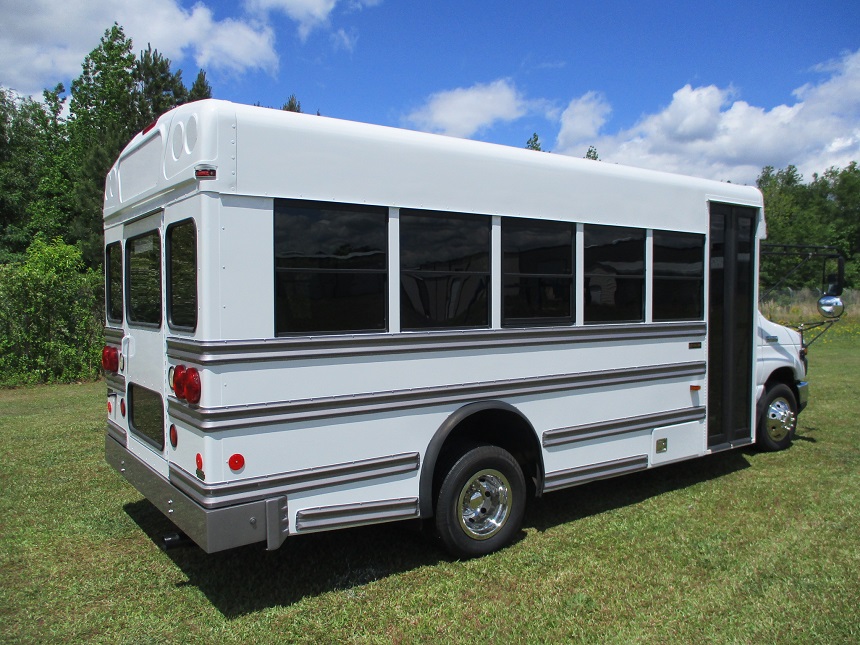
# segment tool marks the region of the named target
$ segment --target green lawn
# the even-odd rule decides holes
[[[812,399],[792,449],[781,453],[731,452],[548,495],[529,506],[522,540],[501,552],[469,562],[451,561],[430,539],[395,524],[290,539],[275,553],[254,546],[208,556],[195,547],[163,553],[154,543],[170,524],[103,462],[105,388],[102,383],[0,391],[0,641],[10,643],[96,641],[109,643],[424,642],[789,642],[860,643],[860,422],[852,402],[860,389],[860,328],[845,324],[811,347]]]

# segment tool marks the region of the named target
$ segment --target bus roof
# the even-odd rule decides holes
[[[141,215],[193,190],[230,195],[300,199],[559,220],[699,232],[707,230],[709,200],[763,207],[762,195],[756,188],[463,139],[209,99],[180,106],[161,116],[152,128],[137,135],[124,149],[106,179],[104,216],[106,225]],[[215,177],[197,178],[194,170],[203,167],[215,169]]]

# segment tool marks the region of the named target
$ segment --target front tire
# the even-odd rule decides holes
[[[520,530],[524,513],[526,488],[523,473],[517,461],[506,451],[496,446],[484,445],[470,449],[457,460],[446,474],[439,490],[436,509],[436,528],[447,550],[456,557],[469,558],[491,553],[509,544]]]
[[[785,449],[791,444],[796,428],[797,423],[798,407],[795,396],[791,389],[786,384],[777,384],[766,390],[764,403],[757,426],[757,446],[766,451],[777,451]]]

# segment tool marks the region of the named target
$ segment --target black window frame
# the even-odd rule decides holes
[[[584,242],[584,260],[583,283],[586,301],[583,313],[583,320],[586,325],[602,324],[641,323],[645,321],[646,309],[646,301],[645,292],[648,269],[646,265],[646,246],[647,230],[643,228],[598,224],[585,224],[583,228]],[[613,298],[617,298],[619,284],[628,285],[638,282],[639,317],[620,316],[611,316],[592,317],[593,312],[611,313],[613,308],[622,312],[627,309],[616,302],[605,307],[596,308],[590,301],[591,292],[589,283],[591,279],[614,280]],[[622,244],[628,240],[642,245],[638,256],[617,255],[617,257],[601,258],[599,263],[594,256],[597,248],[606,249],[618,244]],[[598,264],[610,265],[614,263],[641,263],[641,272],[619,273],[616,268],[614,273],[597,273],[592,268]],[[610,243],[590,244],[589,234],[616,231],[616,235]],[[626,287],[625,291],[632,294],[637,290]]]
[[[185,332],[195,333],[198,320],[199,290],[198,278],[199,274],[197,244],[198,239],[196,221],[192,218],[188,218],[170,224],[166,229],[165,238],[166,298],[167,320],[170,329]],[[174,283],[173,248],[173,239],[172,235],[176,229],[190,225],[193,235],[193,271],[194,275],[193,314],[193,324],[184,324],[175,322],[174,309],[174,296],[175,292]]]
[[[570,325],[576,323],[576,223],[559,220],[546,220],[506,217],[501,223],[502,283],[502,305],[501,318],[503,327]],[[534,232],[542,228],[546,229],[545,234],[553,232],[549,229],[557,229],[569,238],[568,242],[567,271],[532,271],[526,270],[508,271],[509,254],[514,253],[510,243],[513,234],[530,229]],[[552,282],[567,282],[567,297],[568,311],[567,315],[540,315],[539,311],[532,315],[509,315],[509,292],[515,283],[524,280],[536,281],[540,284],[542,280],[546,287]],[[525,252],[521,249],[515,253]]]
[[[125,267],[126,315],[129,325],[145,328],[156,329],[161,329],[164,313],[163,300],[162,267],[163,256],[162,251],[163,245],[160,230],[156,227],[127,239],[125,245]],[[157,265],[158,275],[158,323],[147,320],[140,320],[134,318],[132,272],[132,250],[135,242],[149,236],[153,236],[158,243],[158,261]]]
[[[122,324],[124,320],[124,285],[123,262],[123,250],[121,241],[116,241],[106,245],[105,250],[105,308],[106,318],[109,323],[118,324]],[[117,258],[119,262],[119,269],[116,273],[112,268],[111,253],[114,249],[117,253]],[[112,310],[113,306],[118,304],[119,316],[112,316]],[[118,294],[113,290],[114,284],[118,285]]]
[[[277,337],[374,333],[385,333],[389,328],[388,273],[389,239],[389,211],[387,207],[375,205],[288,199],[275,199],[273,211],[274,297],[274,332]],[[382,236],[374,255],[381,254],[381,261],[375,261],[380,266],[356,267],[327,267],[313,266],[312,258],[305,258],[307,266],[279,266],[279,218],[287,215],[286,210],[291,209],[345,214],[352,213],[380,217],[379,229],[376,233]],[[288,304],[280,300],[288,296],[281,293],[281,277],[291,275],[298,277],[294,285],[300,285],[302,280],[325,280],[331,288],[340,289],[337,279],[341,277],[352,280],[352,287],[362,280],[367,284],[373,284],[374,288],[368,294],[379,300],[375,305],[370,299],[368,303],[381,308],[373,317],[379,323],[372,325],[343,325],[327,328],[324,324],[314,328],[309,325],[290,325],[283,313]],[[328,264],[336,264],[344,260],[334,255],[324,259]],[[295,257],[298,265],[303,259]]]
[[[400,265],[399,269],[400,293],[400,322],[402,331],[428,331],[462,329],[490,329],[492,321],[492,217],[488,215],[468,213],[402,208],[400,212]],[[486,230],[485,248],[480,252],[486,258],[478,261],[486,264],[485,268],[479,269],[450,268],[444,269],[435,268],[431,269],[425,266],[409,267],[405,266],[409,253],[405,252],[404,239],[410,236],[408,229],[411,218],[424,220],[423,225],[432,221],[441,225],[442,220],[480,223]],[[437,321],[422,313],[412,308],[411,312],[405,308],[415,301],[407,295],[405,283],[409,280],[414,280],[418,285],[428,278],[435,280],[446,279],[477,279],[481,289],[475,293],[482,294],[477,302],[484,301],[483,318],[473,324],[454,322],[449,318],[444,321]],[[468,306],[459,312],[467,316],[479,310]],[[439,310],[438,302],[431,305],[429,301],[421,304]],[[423,320],[422,324],[412,324],[410,320]],[[453,260],[445,260],[440,257],[439,264]],[[450,310],[450,306],[446,305],[444,310]],[[461,261],[467,258],[460,258],[453,261]]]
[[[662,230],[655,229],[652,233],[652,270],[651,274],[652,302],[652,320],[656,322],[687,321],[695,321],[704,320],[705,314],[705,250],[706,236],[700,233],[696,233]],[[667,271],[662,268],[664,264],[659,256],[666,245],[659,243],[657,238],[664,237],[686,238],[698,241],[699,256],[693,259],[699,266],[697,273],[681,274],[677,271]],[[687,285],[697,283],[697,290],[698,296],[696,300],[697,312],[690,316],[666,315],[658,314],[658,307],[662,306],[663,298],[659,292],[662,288],[661,284],[658,288],[658,281]],[[688,245],[686,249],[692,249],[694,245]]]

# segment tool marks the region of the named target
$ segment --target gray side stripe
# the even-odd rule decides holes
[[[413,452],[307,469],[234,482],[207,484],[170,463],[169,480],[179,489],[205,508],[215,508],[303,491],[408,473],[418,470],[420,463],[419,453]]]
[[[543,492],[548,492],[567,487],[579,485],[597,480],[616,476],[640,470],[646,469],[648,465],[648,455],[642,455],[633,457],[549,473],[545,477]]]
[[[542,442],[544,447],[556,446],[629,433],[646,429],[704,419],[706,408],[702,406],[612,420],[602,422],[549,430],[543,433]]]
[[[632,384],[662,379],[700,376],[705,374],[705,362],[690,362],[577,373],[389,391],[343,395],[291,401],[204,408],[191,407],[171,397],[168,403],[168,413],[176,420],[203,431],[215,431],[238,427],[340,417],[350,415],[397,411],[427,406],[465,403],[497,397],[510,397]]]
[[[107,434],[115,439],[124,446],[126,445],[126,430],[114,422],[108,419],[107,424]]]
[[[125,393],[126,387],[126,381],[124,376],[117,374],[105,374],[105,383],[108,389],[116,391],[120,393]]]
[[[492,330],[470,330],[454,332],[413,332],[395,335],[379,334],[250,340],[206,341],[175,337],[167,339],[167,354],[170,359],[205,365],[216,365],[249,362],[308,359],[321,358],[435,351],[460,351],[464,348],[493,349],[558,344],[608,342],[616,343],[633,340],[653,340],[669,338],[703,337],[706,332],[705,322],[625,325],[599,325],[563,328],[512,329]]]
[[[314,508],[299,511],[296,515],[296,531],[307,531],[317,529],[330,529],[350,527],[373,523],[406,519],[418,517],[418,498],[405,498],[354,504]]]
[[[105,327],[104,332],[104,336],[106,344],[120,344],[124,336],[124,330],[120,328]]]

